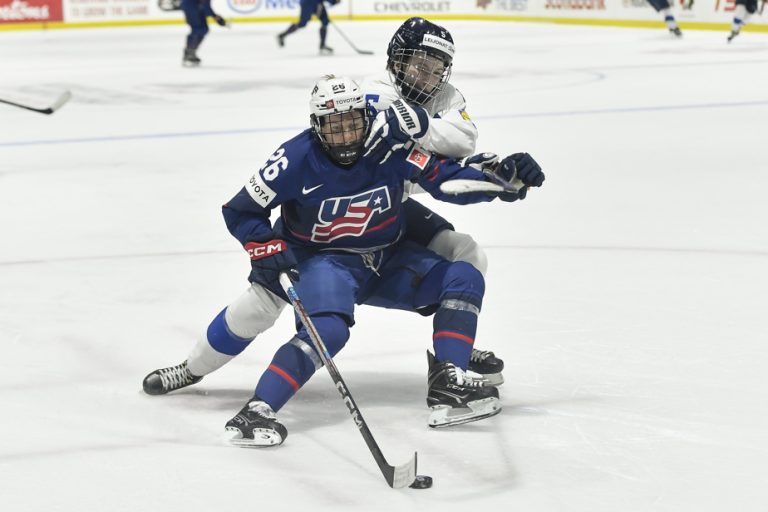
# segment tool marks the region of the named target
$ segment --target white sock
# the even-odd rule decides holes
[[[739,32],[741,28],[746,24],[748,19],[750,15],[746,10],[746,5],[737,4],[734,12],[734,16],[732,30],[735,32]]]
[[[220,368],[234,358],[234,356],[221,353],[212,348],[206,338],[200,338],[187,358],[188,367],[190,372],[196,376],[204,376]]]

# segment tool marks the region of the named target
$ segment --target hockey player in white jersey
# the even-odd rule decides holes
[[[382,144],[376,145],[378,133],[396,122],[396,116],[388,110],[392,102],[401,97],[412,104],[423,106],[432,117],[427,132],[416,141],[424,148],[441,155],[456,158],[468,156],[475,150],[477,130],[467,114],[465,101],[461,93],[448,83],[454,51],[452,38],[447,30],[421,18],[410,18],[400,27],[389,44],[387,72],[366,81],[364,87],[369,108],[382,111],[366,144],[366,149],[382,151]],[[154,371],[144,379],[144,390],[149,394],[160,395],[198,382],[206,375],[218,369],[244,350],[253,339],[273,325],[286,303],[259,285],[252,285],[235,301],[221,312],[221,321],[210,324],[206,338],[199,341],[184,362],[179,365]],[[405,206],[408,223],[407,237],[451,261],[469,262],[484,274],[487,269],[487,259],[483,251],[469,235],[455,232],[446,220],[410,198]],[[491,352],[473,349],[469,368],[470,372],[481,375],[492,386],[502,383],[503,362]],[[225,329],[243,341],[238,348],[216,346],[216,330]],[[519,153],[517,157],[517,165],[521,168],[537,164],[527,153]],[[471,161],[483,165],[493,164],[496,156],[484,154],[472,157]],[[380,158],[387,158],[386,147]],[[525,197],[525,188],[519,195]]]

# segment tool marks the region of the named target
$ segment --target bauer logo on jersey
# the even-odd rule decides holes
[[[252,199],[261,206],[266,208],[272,201],[275,196],[275,192],[265,184],[260,174],[256,172],[250,179],[248,183],[245,187]]]
[[[454,54],[454,44],[447,40],[440,37],[429,34],[425,34],[423,37],[422,44],[424,46],[435,48],[444,52],[453,58]]]
[[[426,167],[430,159],[430,155],[418,148],[414,148],[408,155],[407,160],[418,167],[419,169],[424,170]]]
[[[390,209],[391,203],[388,187],[384,186],[353,196],[327,199],[321,204],[318,215],[318,222],[313,226],[311,241],[318,243],[329,243],[337,239],[347,236],[358,237],[362,235],[369,229],[376,229],[377,225],[369,228],[369,224],[374,214],[384,212]]]

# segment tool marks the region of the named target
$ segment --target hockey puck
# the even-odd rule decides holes
[[[432,477],[424,475],[417,475],[415,479],[412,484],[410,484],[409,488],[420,489],[424,489],[431,488],[433,483]]]

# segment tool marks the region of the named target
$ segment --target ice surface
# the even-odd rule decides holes
[[[52,117],[0,105],[0,507],[7,511],[409,510],[630,511],[764,511],[768,509],[768,394],[766,390],[768,285],[768,175],[764,158],[768,104],[768,38],[746,32],[729,47],[725,32],[687,32],[682,40],[669,39],[664,29],[644,30],[447,21],[458,47],[452,81],[464,93],[480,133],[478,151],[529,152],[544,166],[548,181],[521,203],[455,207],[424,200],[486,246],[491,261],[487,292],[476,347],[494,350],[507,361],[500,416],[440,432],[426,428],[425,378],[431,321],[403,313],[361,307],[351,340],[336,361],[390,463],[404,463],[418,449],[419,472],[434,477],[433,489],[392,491],[386,485],[324,370],[279,413],[290,434],[282,447],[258,451],[230,448],[220,441],[224,424],[247,399],[274,351],[293,332],[290,314],[239,358],[195,387],[164,397],[148,397],[139,390],[142,377],[154,368],[180,363],[213,316],[245,288],[248,262],[221,220],[220,208],[280,143],[308,125],[308,95],[315,76],[331,72],[359,76],[384,69],[386,42],[399,22],[338,23],[360,47],[377,51],[373,57],[355,55],[332,30],[336,57],[318,57],[316,24],[290,37],[281,51],[273,38],[283,24],[236,25],[230,32],[213,29],[200,51],[202,69],[180,67],[185,27],[0,33],[0,97],[52,100],[64,89],[73,90],[73,100]]]

